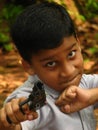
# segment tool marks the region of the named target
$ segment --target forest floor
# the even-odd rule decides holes
[[[10,52],[6,52],[2,51],[2,48],[0,48],[0,107],[2,107],[3,103],[3,102],[8,95],[14,90],[22,84],[27,79],[28,75],[23,69],[20,63],[19,57],[17,53],[14,50]],[[79,38],[81,43],[82,51],[84,58],[84,67],[85,73],[98,73],[98,18],[96,23],[96,20],[89,24],[88,22],[85,23],[78,27],[79,34]],[[95,114],[98,120],[98,109],[97,111],[96,109]]]

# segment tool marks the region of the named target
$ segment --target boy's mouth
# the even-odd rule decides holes
[[[67,80],[61,81],[59,84],[59,85],[67,87],[72,85],[76,85],[80,83],[79,82],[81,78],[81,74],[78,74],[76,75],[71,78]]]

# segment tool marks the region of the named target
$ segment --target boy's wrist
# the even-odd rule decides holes
[[[91,94],[89,101],[89,105],[93,104],[98,102],[98,88],[92,88],[94,89],[90,89],[90,96]]]

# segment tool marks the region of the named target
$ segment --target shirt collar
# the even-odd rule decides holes
[[[49,96],[53,96],[52,97],[57,99],[60,94],[61,93],[53,89],[45,84],[44,85],[44,86],[46,94],[51,95]],[[33,82],[39,81],[37,80],[42,81],[37,77],[39,76],[35,75],[33,76],[29,76],[28,81],[33,84],[35,83]]]

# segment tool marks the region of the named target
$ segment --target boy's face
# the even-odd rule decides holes
[[[59,47],[52,49],[42,50],[37,53],[37,54],[32,56],[32,61],[31,65],[35,74],[46,84],[50,87],[58,91],[62,91],[66,88],[72,85],[77,85],[78,87],[83,71],[83,61],[81,53],[80,44],[79,46],[78,40],[76,40],[74,36],[69,37],[65,38],[64,38],[63,42]]]

